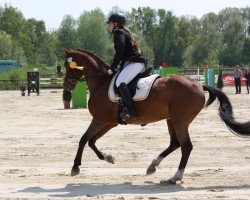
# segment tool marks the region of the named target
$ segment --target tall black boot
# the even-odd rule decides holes
[[[130,92],[126,84],[125,83],[121,83],[119,87],[118,86],[118,90],[123,101],[127,109],[127,115],[123,117],[123,121],[126,121],[126,119],[134,119],[138,116],[137,115],[133,106],[132,97]]]

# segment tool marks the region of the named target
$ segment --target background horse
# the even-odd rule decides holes
[[[231,103],[223,92],[203,85],[185,76],[176,75],[168,77],[157,78],[154,83],[148,96],[145,100],[133,103],[138,115],[138,119],[125,121],[129,124],[146,124],[166,119],[170,136],[170,145],[152,161],[147,170],[147,174],[149,175],[155,172],[156,168],[165,157],[180,147],[182,154],[178,169],[173,177],[162,183],[170,183],[174,184],[182,179],[188,159],[193,147],[189,135],[188,129],[190,124],[199,113],[204,106],[208,106],[217,98],[220,102],[219,111],[220,117],[231,131],[241,136],[250,136],[250,121],[243,123],[239,123],[234,120]],[[108,67],[104,62],[91,52],[83,50],[77,50],[73,51],[65,50],[67,58],[65,62],[66,72],[64,83],[64,88],[71,90],[75,88],[78,80],[83,76],[86,80],[89,92],[88,108],[93,118],[88,128],[81,138],[79,144],[78,150],[75,158],[71,173],[72,177],[80,172],[80,168],[83,150],[87,143],[97,155],[99,159],[114,163],[114,159],[111,155],[107,155],[101,152],[95,145],[96,141],[111,129],[118,125],[117,120],[118,104],[111,101],[108,96],[108,89],[113,76],[108,74]],[[205,98],[204,91],[209,91],[209,99],[205,105]]]

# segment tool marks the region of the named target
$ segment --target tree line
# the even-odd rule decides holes
[[[149,64],[159,67],[166,60],[170,66],[183,67],[187,67],[207,65],[216,66],[233,66],[237,64],[242,65],[250,63],[250,7],[242,8],[226,8],[222,10],[217,14],[211,12],[204,15],[199,19],[193,16],[185,16],[177,17],[170,11],[162,9],[153,9],[149,7],[144,7],[134,8],[129,12],[125,12],[118,7],[113,7],[110,13],[118,12],[123,13],[127,17],[128,27],[135,35],[136,39],[140,42],[142,50],[149,60]],[[25,19],[23,15],[18,9],[8,5],[3,6],[5,7],[0,7],[0,60],[17,60],[21,66],[28,67],[51,67],[59,64],[63,65],[65,59],[63,51],[64,48],[75,49],[79,48],[89,50],[95,53],[108,64],[110,64],[114,54],[112,34],[108,32],[106,22],[107,17],[100,8],[90,11],[83,11],[77,19],[74,18],[70,15],[65,15],[58,29],[51,31],[47,31],[44,21],[33,19]]]

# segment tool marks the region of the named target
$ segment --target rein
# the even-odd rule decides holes
[[[87,81],[88,80],[94,79],[100,77],[104,77],[108,75],[105,74],[100,73],[90,76],[84,76],[84,75],[79,78],[75,78],[74,76],[68,76],[67,81],[68,84],[70,85],[74,85],[82,78]]]
[[[90,76],[85,76],[83,77],[87,80],[88,79],[95,79],[93,78],[108,76],[105,74],[103,74],[99,72],[100,73]]]

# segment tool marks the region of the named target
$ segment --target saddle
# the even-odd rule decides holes
[[[152,75],[152,67],[147,68],[144,72],[139,74],[127,85],[133,98],[133,101],[140,101],[146,99],[155,80],[155,79],[160,76],[156,74]],[[121,98],[119,95],[118,89],[116,86],[115,82],[119,74],[117,73],[113,78],[110,84],[109,89],[108,95],[110,100],[114,102],[118,102],[118,115],[117,120],[119,124],[126,124],[126,122],[122,121],[120,115],[126,108],[123,103]]]

